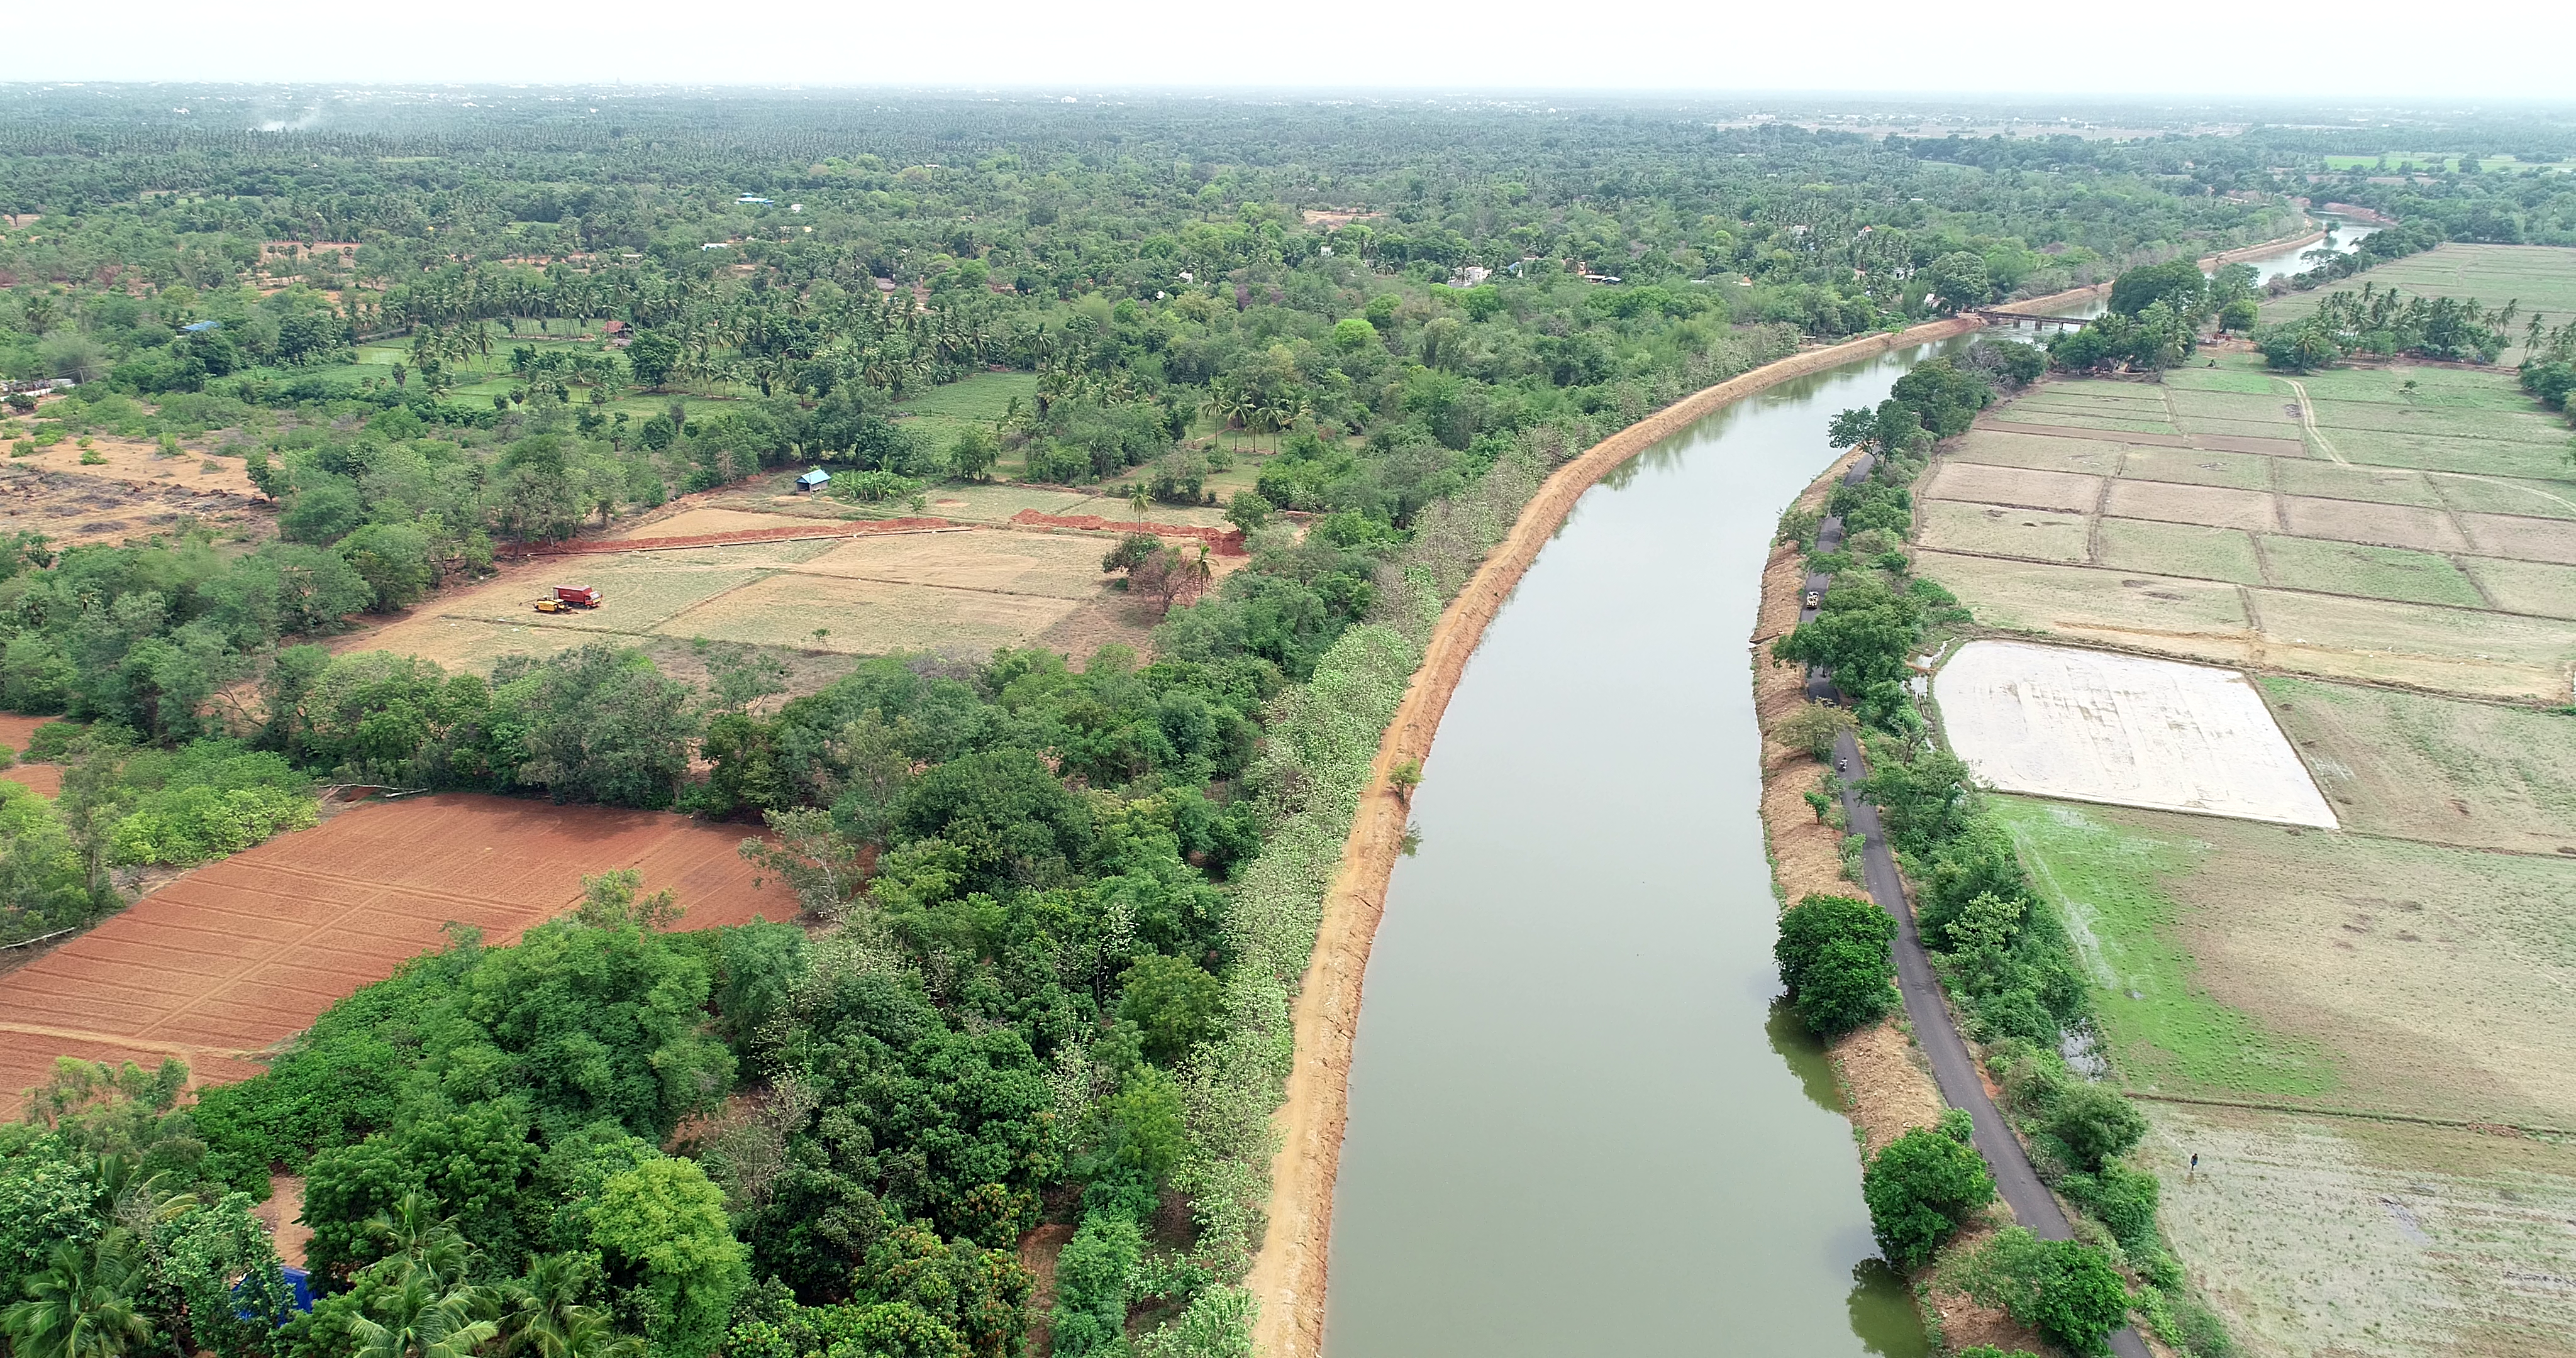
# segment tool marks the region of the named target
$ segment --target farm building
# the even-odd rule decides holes
[[[797,485],[800,491],[809,494],[819,492],[831,479],[829,472],[816,467],[797,477]]]

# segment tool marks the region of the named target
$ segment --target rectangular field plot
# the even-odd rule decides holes
[[[2428,481],[2450,508],[2466,512],[2576,520],[2576,483],[2562,480],[2531,480],[2467,476],[2445,473],[2428,473]]]
[[[189,873],[12,973],[0,994],[0,1089],[18,1090],[46,1076],[57,1054],[154,1063],[172,1054],[186,1058],[199,1080],[239,1080],[262,1069],[248,1057],[307,1027],[328,1006],[415,956],[445,946],[448,920],[480,928],[489,943],[502,944],[580,901],[583,873],[630,867],[642,871],[644,891],[675,890],[690,928],[794,917],[797,901],[780,886],[754,887],[754,869],[736,853],[744,833],[668,813],[619,811],[463,794],[358,807]]]
[[[2277,715],[2348,829],[2457,846],[2548,855],[2576,845],[2576,720],[2527,708],[2275,676],[2260,681]]]
[[[2576,566],[2553,563],[2503,560],[2471,556],[2460,558],[2463,565],[2500,610],[2553,618],[2576,619]]]
[[[2234,671],[2092,651],[2009,642],[1973,641],[1940,669],[1934,685],[1949,743],[1983,783],[2007,792],[2334,828],[2336,819],[2250,682]]]
[[[2565,1222],[2576,1219],[2576,1148],[2555,1142],[2472,1130],[2146,1101],[2149,1137],[2136,1155],[2162,1182],[2160,1221],[2186,1269],[2248,1353],[2404,1358],[2430,1354],[2563,1358],[2576,1353],[2576,1289],[2551,1281],[2565,1276]]]
[[[2250,637],[2238,588],[2213,581],[2132,575],[2102,569],[1957,556],[1925,551],[1918,557],[1917,572],[1948,586],[1969,606],[1978,622],[2004,629],[2032,632],[2060,631],[2079,636],[2134,639],[2137,644],[2163,649],[2183,639],[2197,639],[2225,648],[2215,653],[2231,658],[2241,653]]]
[[[2208,525],[2262,531],[2275,527],[2274,500],[2268,492],[2173,483],[2123,480],[2113,483],[2105,504],[2105,513],[2121,517]]]
[[[2025,434],[1979,427],[1964,435],[1953,449],[1944,452],[1941,460],[1968,462],[2068,473],[2106,475],[2117,474],[2125,449],[2115,442]]]
[[[2411,469],[2346,465],[2327,461],[2281,459],[2275,470],[2275,488],[2287,494],[2439,508],[2445,507],[2445,500],[2424,473]]]
[[[2181,432],[2167,419],[2157,416],[2104,413],[2086,410],[2018,407],[2013,411],[1998,417],[2010,423],[2047,426],[2102,432],[2108,434],[2130,433],[2178,436]]]
[[[2118,571],[2222,581],[2245,585],[2262,585],[2265,581],[2251,536],[2242,530],[2187,524],[2107,518],[2100,522],[2097,565]]]
[[[2576,661],[2576,623],[2546,618],[2330,595],[2260,590],[2252,592],[2261,632],[2261,664],[2322,677],[2389,681],[2432,690],[2473,696],[2567,703],[2570,668]]]
[[[2263,492],[2271,488],[2271,459],[2251,454],[2144,446],[2127,449],[2119,473],[2123,478],[2229,487]]]
[[[1947,460],[1941,460],[1920,495],[1927,498],[1958,500],[1994,505],[2013,505],[2080,513],[2092,509],[2101,492],[2102,479],[2098,477]]]
[[[2449,438],[2564,446],[2566,426],[2534,407],[2518,411],[2320,400],[2314,402],[2319,423],[2330,435],[2349,430],[2406,434],[2428,434]]]
[[[2176,368],[2162,373],[2162,383],[2171,391],[2217,392],[2264,396],[2274,395],[2283,389],[2264,373],[2220,368]]]
[[[2197,427],[2197,421],[2213,420],[2265,425],[2282,426],[2284,430],[2294,430],[2299,423],[2294,396],[2285,391],[2259,394],[2204,391],[2179,391],[2171,394],[2170,401],[2176,416],[2188,426]]]
[[[2576,525],[2565,521],[2489,514],[2463,514],[2458,516],[2466,529],[2473,549],[2479,555],[2509,559],[2576,564]]]
[[[2470,545],[2446,511],[2436,508],[2292,496],[2282,497],[2282,511],[2287,531],[2300,536],[2430,551],[2465,551]]]
[[[800,574],[769,577],[673,619],[656,630],[677,637],[701,635],[745,642],[861,654],[916,650],[986,652],[1001,646],[1030,643],[1079,605],[1079,600],[1031,594],[1009,594]]]
[[[1937,549],[2040,560],[2080,563],[2089,559],[2088,520],[2080,515],[1951,501],[1926,501],[1920,508],[1918,526],[1921,543]]]
[[[1101,559],[1109,539],[1087,535],[1010,532],[977,532],[957,535],[938,534],[851,540],[799,568],[799,574],[946,587],[1077,600],[1097,595],[1102,587]]]
[[[2422,430],[2403,433],[2338,430],[2329,433],[2333,445],[2348,461],[2372,465],[2414,467],[2447,472],[2544,480],[2565,474],[2568,464],[2563,441],[2544,444],[2452,437]]]
[[[2467,608],[2485,607],[2485,601],[2474,584],[2446,557],[2425,552],[2269,534],[2261,542],[2270,584],[2284,588]]]

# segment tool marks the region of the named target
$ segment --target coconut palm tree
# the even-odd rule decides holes
[[[153,1325],[136,1308],[133,1293],[140,1282],[130,1233],[112,1229],[87,1246],[67,1243],[55,1245],[47,1269],[27,1281],[28,1298],[0,1312],[0,1330],[6,1330],[15,1358],[116,1358],[149,1339]]]
[[[444,1287],[426,1270],[397,1265],[398,1277],[369,1300],[368,1309],[376,1314],[351,1313],[346,1322],[350,1339],[354,1341],[354,1358],[470,1358],[476,1348],[496,1336],[500,1326],[488,1313],[494,1308],[482,1289],[461,1285]]]

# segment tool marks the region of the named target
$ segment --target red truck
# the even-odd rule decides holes
[[[602,592],[595,587],[557,586],[553,588],[553,597],[558,603],[581,608],[596,608],[603,602]]]

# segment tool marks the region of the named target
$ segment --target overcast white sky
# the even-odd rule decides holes
[[[2492,0],[2458,9],[2368,1],[2327,5],[2174,0],[2159,4],[1801,0],[1756,5],[1666,0],[1451,0],[1324,4],[1010,0],[890,4],[877,0],[577,4],[459,0],[412,3],[288,0],[229,6],[198,0],[108,0],[95,6],[55,4],[14,24],[2,78],[47,80],[460,81],[860,85],[1381,87],[1459,89],[1804,90],[2328,98],[2357,103],[2429,98],[2576,100],[2576,4],[2568,0]]]

